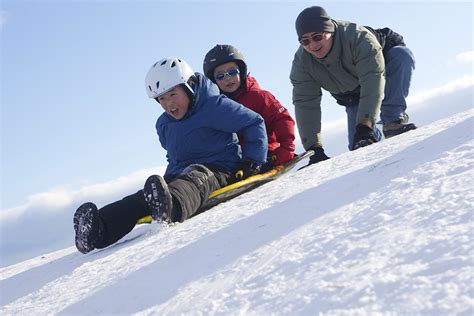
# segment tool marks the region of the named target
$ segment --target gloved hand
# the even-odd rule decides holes
[[[273,151],[269,153],[269,157],[271,157],[271,161],[274,166],[280,165],[285,163],[294,158],[294,145],[279,145],[281,146],[277,148]]]
[[[260,170],[260,165],[257,163],[253,161],[247,160],[243,160],[241,164],[238,167],[233,173],[232,180],[232,182],[235,182],[243,180],[251,176],[258,174]]]
[[[323,148],[321,146],[317,145],[314,145],[307,149],[309,150],[313,150],[315,154],[310,157],[308,165],[302,167],[297,170],[300,170],[313,164],[326,160],[331,159],[325,153]]]
[[[353,141],[353,145],[351,150],[355,150],[359,148],[367,146],[377,142],[377,139],[372,128],[366,125],[362,124],[358,124],[356,127],[356,131],[354,135]]]

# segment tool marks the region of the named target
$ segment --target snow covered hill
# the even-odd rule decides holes
[[[471,109],[411,132],[353,152],[346,153],[277,180],[180,224],[164,228],[156,224],[139,226],[121,242],[108,248],[85,255],[69,248],[0,269],[1,315],[87,314],[176,314],[267,315],[364,314],[374,312],[393,312],[401,314],[447,314],[472,315],[474,311],[473,247],[474,173],[474,110]]]

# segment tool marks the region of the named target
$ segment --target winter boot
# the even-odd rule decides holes
[[[81,205],[76,211],[73,218],[75,234],[75,243],[76,247],[80,252],[85,254],[95,249],[95,246],[97,242],[102,236],[104,228],[97,209],[96,205],[90,202],[88,202]]]
[[[158,175],[151,175],[146,181],[144,187],[144,196],[146,201],[152,210],[152,218],[157,221],[161,221],[170,222],[171,218],[171,213],[173,206],[172,197],[168,188],[168,185],[162,177]]]
[[[408,123],[409,117],[407,113],[403,113],[403,118],[397,121],[386,124],[384,124],[383,129],[383,133],[386,139],[406,132],[418,128],[412,123]]]

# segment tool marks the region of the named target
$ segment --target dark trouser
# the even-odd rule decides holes
[[[230,180],[230,173],[225,171],[219,170],[210,166],[206,167],[203,165],[191,165],[183,171],[184,172],[167,184],[173,199],[172,221],[183,221],[191,217],[196,214],[212,192],[228,184]],[[96,248],[104,248],[116,242],[130,232],[134,227],[139,219],[151,215],[151,210],[144,198],[143,189],[120,200],[107,205],[99,210],[99,215],[104,225],[104,232],[101,240],[97,243]]]

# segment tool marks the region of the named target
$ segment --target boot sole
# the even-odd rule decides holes
[[[156,175],[151,175],[146,181],[144,187],[144,193],[145,199],[148,204],[152,209],[152,218],[155,220],[170,221],[171,216],[170,212],[172,208],[172,197],[167,188],[167,184],[163,178]]]
[[[93,220],[98,217],[98,211],[95,203],[88,202],[81,205],[75,212],[73,222],[74,222],[75,238],[75,243],[76,247],[80,252],[85,254],[93,250],[94,246],[90,239],[91,235],[91,231],[98,228],[98,222]]]
[[[386,139],[389,138],[402,134],[409,131],[414,130],[417,128],[413,123],[411,123],[409,124],[404,125],[401,128],[393,130],[383,131],[384,136]]]

